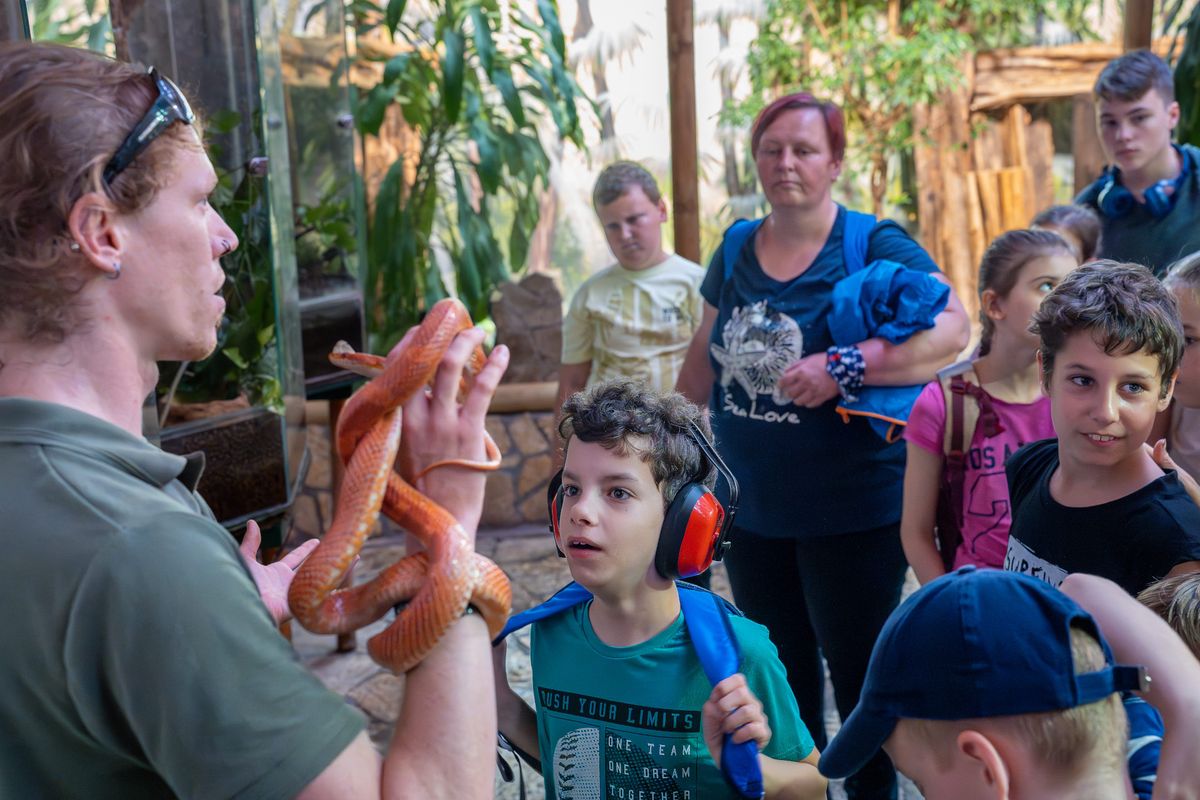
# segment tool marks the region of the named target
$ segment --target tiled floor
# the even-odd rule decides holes
[[[293,642],[300,656],[320,679],[368,715],[371,738],[382,749],[390,737],[403,691],[403,680],[377,666],[365,652],[365,641],[386,624],[379,622],[359,632],[356,638],[356,649],[349,653],[334,653],[335,637],[312,635],[293,623]],[[478,543],[478,550],[496,561],[512,580],[514,595],[514,611],[523,610],[550,595],[570,579],[564,562],[557,558],[550,538],[539,531],[530,531],[522,536],[483,536]],[[402,537],[389,536],[369,541],[356,568],[356,581],[366,581],[404,554]],[[528,634],[526,630],[509,643],[509,682],[530,701]],[[536,800],[545,797],[541,777],[526,766],[523,771],[527,799]],[[517,800],[518,783],[505,783],[497,776],[495,797],[499,800]],[[713,589],[728,596],[728,585],[723,568],[718,564],[714,569]],[[910,784],[903,788],[901,800],[919,800],[920,796]],[[835,730],[839,724],[836,712],[830,711],[826,729]],[[841,798],[840,789],[836,786],[833,797]],[[831,696],[826,703],[833,709]]]

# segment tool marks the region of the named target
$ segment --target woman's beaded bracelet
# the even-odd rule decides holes
[[[863,388],[865,372],[865,361],[858,345],[849,346],[832,346],[827,349],[826,371],[835,382],[842,397],[845,402],[854,402],[858,400],[858,392]]]

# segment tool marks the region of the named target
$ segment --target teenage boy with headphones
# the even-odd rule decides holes
[[[710,798],[739,796],[720,772],[723,737],[758,742],[763,787],[768,797],[824,799],[827,783],[816,770],[818,755],[785,679],[785,671],[764,627],[736,614],[725,615],[741,655],[742,672],[711,686],[681,611],[680,593],[705,591],[673,581],[706,569],[724,548],[724,516],[711,491],[720,462],[707,439],[702,411],[679,394],[657,394],[631,381],[616,380],[571,396],[563,405],[560,432],[567,446],[560,486],[552,489],[550,513],[556,543],[576,583],[591,593],[591,599],[531,624],[531,664],[536,713],[509,688],[502,643],[495,650],[499,729],[512,743],[541,761],[547,797],[642,798]]]
[[[1146,265],[1160,278],[1168,265],[1200,247],[1200,150],[1190,144],[1174,145],[1171,138],[1180,116],[1171,70],[1163,60],[1147,50],[1137,50],[1113,60],[1103,69],[1094,87],[1099,135],[1110,164],[1099,179],[1082,191],[1075,202],[1096,209],[1103,223],[1099,257]]]

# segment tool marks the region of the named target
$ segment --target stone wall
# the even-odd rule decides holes
[[[552,470],[554,449],[557,445],[557,435],[554,430],[554,414],[549,411],[487,415],[486,428],[497,444],[503,456],[500,469],[488,475],[481,528],[509,528],[533,524],[548,525],[546,493]]]

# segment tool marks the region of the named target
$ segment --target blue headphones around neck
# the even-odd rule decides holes
[[[1108,167],[1101,179],[1102,183],[1096,202],[1101,213],[1108,218],[1118,218],[1126,215],[1137,205],[1143,205],[1154,218],[1161,219],[1167,216],[1173,208],[1181,190],[1184,181],[1190,173],[1190,162],[1187,154],[1176,145],[1172,145],[1180,157],[1181,171],[1175,178],[1161,180],[1144,190],[1144,203],[1139,203],[1133,194],[1118,181],[1120,171],[1115,167]]]

